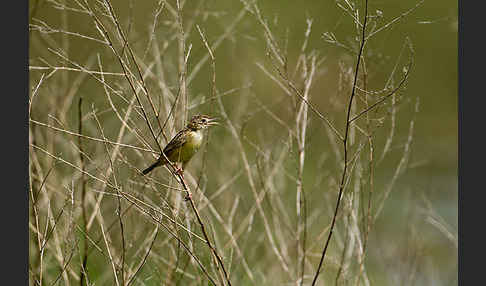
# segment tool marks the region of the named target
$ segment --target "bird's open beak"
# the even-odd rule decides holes
[[[208,118],[208,123],[206,123],[210,126],[218,125],[220,124],[217,120],[219,119],[217,118],[210,118],[209,120]]]

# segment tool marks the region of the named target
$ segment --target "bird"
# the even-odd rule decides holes
[[[152,171],[155,168],[169,163],[166,158],[167,157],[170,161],[174,163],[178,162],[183,164],[180,168],[175,171],[182,176],[186,165],[197,152],[202,144],[203,140],[203,130],[210,126],[217,125],[216,118],[213,118],[207,115],[194,115],[186,126],[175,135],[165,147],[163,150],[163,154],[158,158],[159,159],[141,172],[145,175]]]

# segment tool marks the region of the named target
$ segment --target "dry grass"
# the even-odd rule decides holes
[[[367,11],[367,2],[337,1],[345,20],[355,28],[350,36],[316,30],[313,18],[302,19],[307,24],[296,52],[289,53],[289,39],[278,24],[270,21],[256,1],[238,1],[239,11],[214,11],[206,1],[154,1],[145,3],[83,0],[65,1],[48,0],[31,3],[30,35],[31,39],[29,119],[30,241],[29,269],[30,285],[329,285],[370,285],[369,241],[389,196],[407,168],[414,138],[414,117],[407,121],[399,120],[400,111],[418,113],[419,101],[409,97],[405,88],[413,67],[414,51],[410,39],[403,39],[403,48],[384,78],[374,70],[381,67],[366,51],[373,48],[374,36],[403,20],[421,4],[383,23],[376,14]],[[140,172],[160,154],[163,147],[194,113],[206,113],[218,116],[223,126],[208,131],[205,145],[182,178],[171,165],[145,177]],[[253,25],[261,57],[240,68],[227,55],[226,42],[241,42],[250,37],[239,32],[248,24]],[[321,41],[349,56],[338,64],[336,90],[326,97],[320,83],[329,74],[327,51],[310,43],[313,34],[318,34]],[[457,245],[457,236],[428,204],[429,222]],[[400,156],[384,186],[376,178],[391,155]],[[409,125],[406,139],[397,137],[397,127]],[[89,47],[89,55],[70,52],[83,49],[76,45]],[[136,17],[139,5],[148,9]],[[404,278],[412,282],[416,276],[413,272]],[[42,9],[48,11],[57,22],[42,13]],[[354,40],[343,42],[337,39],[349,36]]]

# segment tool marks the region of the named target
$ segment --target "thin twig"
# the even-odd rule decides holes
[[[147,250],[145,255],[138,267],[134,274],[128,279],[127,286],[129,286],[132,282],[138,273],[142,268],[145,264],[148,257],[151,252],[153,246],[158,234],[159,225],[157,224],[156,226],[155,233],[150,245]]]
[[[209,248],[210,248],[214,256],[218,262],[224,274],[224,277],[227,283],[231,286],[231,282],[229,276],[221,259],[216,250],[210,242],[209,238],[206,233],[204,225],[196,208],[191,196],[189,196],[189,201],[193,210],[196,215],[198,221]],[[196,26],[205,45],[211,58],[212,65],[213,69],[212,86],[213,86],[212,91],[214,97],[216,92],[215,81],[215,58],[213,53],[203,33],[197,24]]]
[[[130,72],[127,67],[120,54],[116,50],[110,37],[110,36],[102,22],[98,18],[92,10],[88,4],[87,0],[84,0],[86,6],[97,27],[109,43],[111,49],[118,60],[124,72],[125,77],[131,88],[133,93],[136,97],[138,103],[141,108],[143,116],[149,128],[150,132],[160,151],[162,154],[162,147],[158,143],[157,138],[148,118],[146,111],[141,102],[131,78],[128,73]],[[109,0],[108,2],[109,6],[111,7]],[[111,15],[116,19],[113,14]]]
[[[78,145],[80,152],[79,152],[81,172],[81,203],[82,221],[82,225],[84,232],[87,232],[86,195],[86,181],[84,173],[85,171],[85,166],[83,153],[84,153],[81,137],[78,137]],[[86,238],[84,238],[83,243],[83,249],[82,264],[80,268],[80,286],[86,285],[87,278],[88,274],[87,266],[88,252],[88,243]],[[80,96],[78,104],[78,133],[81,134],[83,133],[82,106],[82,101],[84,97]]]
[[[81,138],[90,140],[98,142],[106,143],[122,147],[129,148],[136,150],[141,151],[158,154],[158,152],[156,151],[135,146],[116,142],[108,140],[109,139],[103,140],[104,139],[88,136],[74,132],[64,129],[59,128],[48,124],[44,123],[31,119],[30,118],[29,122],[32,123],[42,126],[47,127],[56,131],[62,132],[70,135],[77,136]]]
[[[350,120],[349,121],[353,101],[355,94],[360,64],[362,52],[363,52],[366,40],[365,37],[366,26],[368,14],[368,0],[365,0],[365,8],[362,30],[361,40],[355,71],[353,86],[351,94],[347,108],[347,113],[345,130],[343,142],[343,146],[344,156],[343,161],[344,163],[340,186],[335,209],[327,240],[326,240],[324,248],[322,252],[321,256],[312,284],[310,284],[314,286],[320,273],[321,269],[327,250],[327,248],[331,239],[333,232],[338,212],[341,200],[342,194],[344,190],[345,179],[347,175],[347,162],[348,150],[347,143],[349,134]]]

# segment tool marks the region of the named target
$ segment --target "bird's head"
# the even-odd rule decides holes
[[[210,116],[204,115],[194,115],[191,119],[187,126],[189,129],[194,130],[201,130],[213,125],[217,125],[216,118],[211,118]]]

